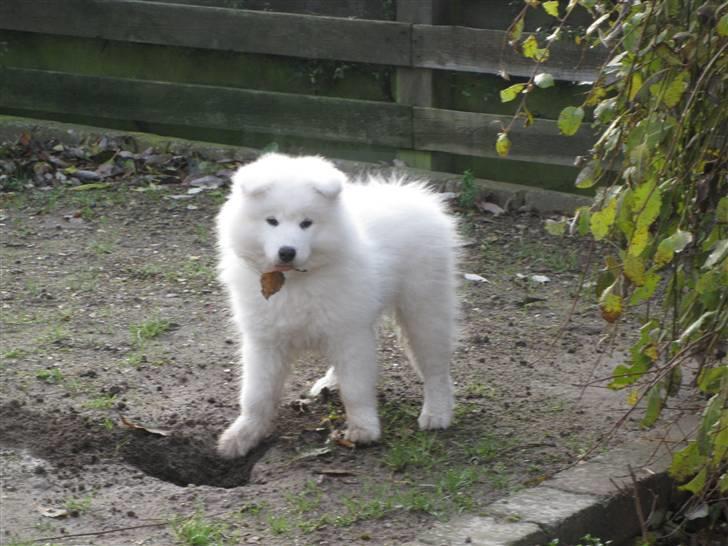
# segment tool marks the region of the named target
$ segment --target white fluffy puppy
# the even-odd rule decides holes
[[[446,428],[453,414],[453,391],[449,366],[453,346],[455,319],[455,221],[444,211],[441,199],[422,185],[375,178],[353,184],[333,164],[321,158],[268,154],[241,168],[234,174],[232,192],[217,217],[220,255],[220,278],[229,292],[235,322],[242,333],[242,367],[241,414],[219,438],[219,453],[228,458],[244,455],[271,431],[287,373],[298,351],[316,349],[326,354],[332,367],[311,391],[314,395],[324,387],[338,386],[346,410],[347,424],[346,438],[360,444],[380,439],[380,426],[376,405],[376,324],[383,311],[394,312],[410,361],[424,382],[424,401],[418,421],[421,429]],[[285,285],[267,300],[261,295],[260,274],[273,271],[285,272]]]

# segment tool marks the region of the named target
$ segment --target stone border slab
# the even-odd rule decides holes
[[[671,455],[697,427],[698,416],[686,415],[675,424],[669,423],[645,435],[638,440],[616,448],[559,473],[536,487],[516,492],[485,507],[482,515],[466,515],[436,525],[405,546],[546,546],[551,539],[558,538],[561,546],[576,544],[587,534],[619,545],[638,535],[641,529],[635,502],[635,488],[644,514],[647,518],[653,509],[658,513],[668,506],[674,493],[674,487],[667,473],[671,460]]]
[[[120,131],[95,127],[26,118],[0,115],[0,141],[17,139],[23,132],[29,132],[41,139],[55,139],[63,143],[77,145],[86,139],[107,136],[115,138],[130,138],[135,141],[139,150],[151,147],[182,155],[188,153],[200,153],[212,159],[230,158],[245,163],[256,158],[261,152],[257,149],[182,139],[145,133]],[[592,200],[588,197],[523,185],[476,178],[479,196],[498,204],[507,210],[527,209],[545,213],[563,212],[572,213],[577,207],[590,205]],[[405,173],[411,176],[427,180],[441,191],[457,192],[463,176],[455,174],[344,160],[334,160],[338,167],[350,174],[357,175],[372,171]]]

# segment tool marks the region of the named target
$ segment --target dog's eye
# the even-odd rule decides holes
[[[270,218],[266,218],[266,221],[269,225],[274,226],[278,226],[279,223],[278,220],[273,217],[268,217]]]
[[[299,224],[301,229],[306,229],[310,227],[313,223],[313,221],[309,219],[306,219]]]

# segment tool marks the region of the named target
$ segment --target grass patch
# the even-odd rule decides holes
[[[64,377],[60,369],[56,368],[40,370],[34,374],[36,378],[49,384],[58,384],[63,383]]]
[[[165,319],[157,318],[151,318],[153,319],[148,319],[138,324],[134,324],[130,326],[130,331],[133,344],[138,348],[142,348],[147,341],[157,338],[171,329],[171,322]]]
[[[224,546],[232,543],[227,535],[229,529],[227,525],[221,522],[207,520],[199,513],[188,519],[181,521],[176,521],[172,523],[172,529],[178,543],[188,546]]]
[[[108,410],[114,407],[118,398],[114,395],[104,395],[99,397],[89,400],[83,404],[83,408],[94,410]]]

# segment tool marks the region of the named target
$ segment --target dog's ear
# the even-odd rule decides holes
[[[272,181],[267,177],[260,176],[260,170],[254,165],[247,165],[239,168],[236,173],[232,176],[233,189],[241,191],[245,195],[251,197],[259,196],[263,194],[270,188]]]
[[[340,193],[343,187],[345,180],[345,176],[341,173],[336,173],[334,177],[329,177],[314,181],[313,186],[315,191],[320,194],[329,199],[335,199]]]

